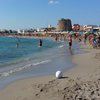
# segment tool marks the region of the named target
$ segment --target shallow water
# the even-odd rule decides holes
[[[18,39],[15,37],[0,37],[0,47],[2,47],[2,51],[0,48],[0,83],[0,88],[4,87],[4,86],[9,84],[11,82],[16,80],[33,76],[47,75],[54,74],[58,70],[64,71],[64,70],[72,67],[73,65],[71,61],[72,55],[80,52],[79,48],[80,44],[76,42],[73,43],[73,47],[71,51],[67,48],[67,45],[69,45],[65,42],[57,42],[51,39],[48,39],[44,38],[43,41],[43,45],[42,47],[38,47],[38,38],[18,38]],[[19,48],[16,48],[16,41],[20,43]]]

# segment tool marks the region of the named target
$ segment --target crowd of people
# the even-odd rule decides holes
[[[72,40],[78,40],[80,42],[84,43],[85,45],[89,44],[87,45],[90,46],[93,48],[100,48],[100,34],[98,33],[88,33],[90,32],[86,33],[88,32],[83,32],[83,34],[81,34],[78,32],[72,32],[74,33],[69,32],[66,34],[56,34],[52,36],[55,37],[56,42],[57,41],[62,40],[67,41],[69,45],[69,49],[71,49],[72,45]]]
[[[52,34],[48,33],[45,33],[45,35],[43,34],[38,33],[34,33],[33,37],[34,36],[35,37],[40,37],[38,38],[45,37],[51,37],[55,39],[57,41],[61,40],[62,41],[67,41],[69,45],[69,49],[71,49],[72,45],[72,41],[74,40],[78,40],[79,42],[83,42],[85,44],[89,44],[89,46],[91,46],[93,48],[100,48],[100,33],[94,33],[84,32],[81,34],[78,32],[66,32],[66,34],[64,33],[65,34],[60,33],[56,34],[58,33],[50,33]],[[43,43],[42,39],[39,39],[39,44],[38,44],[41,48],[42,45],[42,41]],[[21,36],[23,35],[17,34],[11,34],[11,36],[17,36],[15,37]],[[3,36],[10,36],[8,35],[10,34],[7,35],[6,33],[4,34],[0,34]],[[19,43],[16,43],[16,47],[18,48],[19,47]],[[30,36],[32,35],[27,35]]]
[[[100,48],[100,34],[99,33],[95,34],[93,33],[89,33],[91,34],[84,34],[83,36],[84,44],[89,43],[89,45],[93,47],[94,48]]]

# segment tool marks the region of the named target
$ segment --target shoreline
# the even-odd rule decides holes
[[[24,58],[25,60],[24,62],[13,64],[9,66],[8,65],[9,71],[8,69],[5,71],[0,70],[2,73],[0,73],[1,77],[0,75],[0,89],[4,88],[4,87],[13,82],[17,80],[19,80],[30,77],[34,76],[49,75],[53,74],[58,70],[62,70],[62,71],[72,66],[71,55],[69,51],[67,50],[66,52],[67,47],[66,49],[66,44],[63,42],[59,41],[60,44],[57,46],[53,48],[47,50],[43,52],[42,51],[42,56],[41,53],[35,54],[35,57],[33,54],[33,58],[36,57],[36,60],[32,59],[28,60],[29,59]]]
[[[100,51],[99,49],[95,49],[87,48],[86,46],[82,45],[81,49],[84,49],[85,53],[73,55],[73,56],[72,60],[75,65],[74,67],[65,71],[62,79],[57,79],[56,80],[55,75],[44,76],[38,77],[33,77],[21,80],[16,81],[12,83],[6,87],[4,89],[0,90],[0,99],[5,100],[68,100],[65,98],[70,98],[70,100],[71,100],[71,95],[74,99],[75,96],[73,95],[78,95],[77,98],[83,95],[85,97],[80,97],[82,98],[94,98],[94,93],[90,95],[93,95],[89,97],[88,95],[89,91],[87,92],[87,90],[92,83],[93,86],[94,81],[98,86],[100,85],[95,82],[98,82],[99,84],[100,70],[100,61],[99,63],[100,57],[98,56],[97,58],[97,55],[99,55]],[[91,84],[84,88],[86,92],[85,94],[80,95],[82,94],[79,94],[78,91],[82,91],[79,93],[82,93],[83,90],[78,88],[78,87],[83,88],[84,84]],[[100,100],[100,95],[99,97],[95,94],[96,95],[95,98],[99,98]],[[94,87],[90,92],[94,89],[95,91],[95,85]],[[66,91],[69,90],[70,92]],[[77,82],[77,86],[76,84]],[[76,89],[78,90],[75,90]],[[87,94],[87,97],[86,96]]]

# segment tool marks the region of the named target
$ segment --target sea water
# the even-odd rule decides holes
[[[39,40],[40,38],[36,38],[18,37],[11,36],[13,37],[2,37],[1,35],[0,40],[0,88],[1,88],[6,85],[13,81],[24,78],[32,76],[47,75],[53,74],[58,70],[64,71],[66,69],[72,67],[71,56],[72,58],[73,53],[78,53],[79,51],[79,43],[75,42],[73,44],[73,49],[71,50],[67,49],[68,45],[67,42],[61,41],[56,41],[52,39],[45,38],[41,38],[42,39],[43,43],[43,46],[41,47],[39,47]],[[19,44],[17,48],[16,46],[17,42]]]
[[[43,41],[43,47],[41,48],[40,49],[38,45],[39,39],[35,38],[24,38],[18,37],[20,38],[16,37],[0,37],[0,67],[4,65],[12,63],[12,61],[16,61],[22,58],[26,58],[32,54],[33,54],[44,51],[50,48],[54,48],[52,47],[59,45],[54,41],[49,40],[51,39],[46,40],[45,38]],[[19,45],[19,47],[16,47],[17,42]]]

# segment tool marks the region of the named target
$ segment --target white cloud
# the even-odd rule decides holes
[[[55,1],[51,0],[49,2],[49,4],[53,4],[54,2]]]
[[[60,2],[57,0],[49,0],[49,4],[58,4]]]

